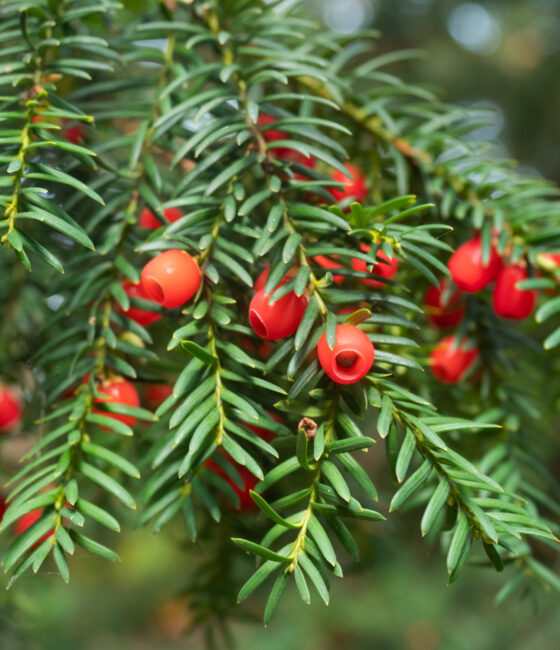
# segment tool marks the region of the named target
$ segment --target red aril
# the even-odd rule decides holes
[[[462,295],[458,289],[452,290],[450,287],[451,283],[447,280],[442,280],[439,287],[431,285],[428,290],[425,297],[426,312],[429,320],[438,327],[445,328],[456,326],[462,319],[466,309]]]
[[[201,274],[197,263],[186,251],[173,249],[161,253],[149,261],[142,270],[141,279],[142,288],[149,298],[167,308],[173,308],[181,306],[190,300],[197,292],[201,283]]]
[[[471,293],[478,292],[496,279],[497,274],[501,267],[501,260],[495,247],[492,245],[490,249],[490,257],[487,263],[483,263],[482,252],[482,242],[480,237],[476,237],[461,245],[452,255],[449,261],[448,266],[452,279],[459,290]]]
[[[470,369],[477,359],[479,355],[478,348],[465,338],[458,342],[455,336],[451,335],[441,340],[434,348],[430,355],[430,365],[432,372],[436,378],[445,383],[458,383]]]
[[[123,310],[117,306],[117,310],[124,315],[132,320],[145,327],[161,319],[161,314],[136,307],[131,305],[127,311]],[[131,281],[125,281],[122,286],[126,294],[131,298],[138,298],[146,300],[151,300],[140,283],[136,284]]]
[[[368,189],[365,178],[362,173],[359,167],[350,164],[346,166],[349,174],[342,173],[341,171],[335,171],[331,176],[332,180],[345,184],[345,188],[331,188],[330,191],[335,201],[340,202],[345,199],[350,199],[362,203],[368,194]]]
[[[390,259],[380,248],[376,254],[377,263],[372,266],[371,274],[385,278],[389,280],[393,279],[397,272],[399,263],[397,258],[394,254]],[[362,259],[353,258],[351,263],[353,270],[364,272],[368,272],[368,264]],[[372,287],[377,288],[386,287],[388,283],[375,279],[360,278],[360,281]],[[360,248],[364,253],[368,253],[372,247],[361,243]]]
[[[145,384],[143,393],[144,393],[145,402],[151,410],[155,411],[169,396],[173,394],[173,385],[160,383],[151,383],[149,384]]]
[[[138,393],[132,383],[119,376],[113,376],[96,386],[98,395],[94,398],[94,402],[100,404],[111,402],[139,408],[140,404]],[[93,408],[92,412],[107,416],[115,419],[131,427],[136,423],[137,419],[132,416],[110,412],[111,411],[97,409]],[[101,428],[107,431],[111,430],[102,426]],[[88,382],[88,375],[83,380]]]
[[[0,433],[5,433],[14,429],[21,423],[23,410],[20,395],[16,390],[8,386],[0,384]]]
[[[534,290],[524,290],[517,287],[518,282],[529,278],[526,268],[518,264],[505,266],[499,271],[496,281],[493,293],[493,306],[497,315],[507,319],[516,320],[521,320],[526,318],[530,315],[534,308],[538,297],[538,292]]]
[[[331,351],[328,345],[325,332],[318,342],[317,351],[319,362],[326,374],[335,382],[341,384],[351,384],[357,382],[365,376],[373,364],[375,354],[373,345],[365,333],[353,325],[347,324],[338,324],[336,330],[336,337],[334,347]]]
[[[157,229],[164,225],[148,207],[144,207],[141,211],[138,221],[139,227],[146,229]],[[170,224],[183,217],[183,212],[178,208],[167,208],[163,210],[164,220]]]

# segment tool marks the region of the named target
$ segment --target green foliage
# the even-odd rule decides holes
[[[408,85],[385,70],[401,55],[364,58],[372,33],[352,38],[324,32],[285,3],[253,0],[152,4],[137,12],[112,3],[34,1],[2,4],[1,190],[3,265],[23,263],[39,296],[59,296],[58,309],[42,308],[40,334],[31,339],[34,394],[43,396],[41,435],[15,476],[2,527],[41,507],[42,517],[9,545],[2,562],[13,580],[30,568],[36,573],[50,554],[63,580],[69,580],[68,558],[77,545],[108,560],[117,560],[99,526],[119,533],[123,506],[136,509],[136,482],[142,472],[139,521],[158,531],[182,518],[187,537],[229,540],[256,558],[256,568],[239,591],[240,602],[266,581],[270,591],[263,618],[268,624],[285,589],[292,582],[305,603],[316,593],[328,604],[331,576],[342,577],[343,551],[357,560],[360,535],[402,510],[417,507],[421,535],[442,540],[451,584],[474,552],[498,570],[513,562],[518,568],[498,598],[518,588],[520,573],[557,588],[559,579],[534,554],[535,540],[557,548],[558,489],[528,431],[545,440],[544,400],[525,378],[553,365],[535,343],[551,349],[560,343],[559,298],[544,293],[535,319],[548,325],[523,332],[493,316],[485,297],[472,297],[460,331],[476,337],[483,352],[478,382],[442,390],[423,368],[431,334],[422,319],[421,293],[448,273],[445,262],[456,245],[480,228],[487,253],[492,227],[500,229],[499,250],[515,260],[526,255],[540,288],[553,287],[559,277],[538,253],[560,250],[560,204],[555,187],[517,174],[467,135],[475,126],[463,110],[444,105],[423,87]],[[171,311],[148,331],[125,314],[131,305],[157,311],[159,306],[125,294],[122,281],[138,282],[138,270],[156,251],[184,249],[196,258],[204,277],[202,288],[186,309]],[[276,300],[292,290],[310,300],[296,335],[274,345],[266,361],[246,316],[254,280],[267,263],[270,269],[265,291],[273,290],[291,267],[298,272],[273,295]],[[358,322],[376,347],[376,364],[362,382],[344,387],[331,383],[311,356],[323,331],[332,344],[336,323]],[[96,401],[99,381],[114,374],[144,383],[173,381],[173,392],[155,411]],[[333,170],[344,172],[349,158],[364,171],[372,191],[366,201],[332,205]],[[352,268],[352,258],[373,264],[378,250],[402,260],[398,279],[377,290],[359,281],[372,275]],[[382,447],[385,442],[388,471],[398,486],[388,491],[381,476],[372,478],[359,462]],[[258,511],[231,512],[247,480],[241,469],[259,479],[250,495]],[[60,136],[61,119],[89,124],[78,146]],[[136,224],[142,206],[151,208],[162,226],[148,233]],[[317,255],[338,259],[342,286],[317,261]],[[268,141],[261,116],[271,116],[286,138]],[[317,160],[315,169],[277,154],[280,147]],[[111,416],[116,412],[150,424],[131,427]],[[184,216],[169,224],[162,210],[180,207]],[[257,426],[276,434],[267,442],[251,428]],[[343,306],[354,308],[352,315],[337,313]],[[239,552],[228,542],[225,553]]]

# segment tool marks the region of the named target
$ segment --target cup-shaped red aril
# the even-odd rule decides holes
[[[337,269],[344,268],[343,265],[326,256],[322,255],[318,255],[312,258],[312,262],[323,268],[332,272],[333,269]],[[333,274],[333,281],[337,284],[342,283],[344,279],[344,275]]]
[[[161,253],[148,262],[142,271],[141,282],[143,289],[148,297],[166,308],[173,308],[181,306],[190,300],[200,288],[201,276],[199,268],[195,260],[185,251],[173,249]]]
[[[264,290],[268,277],[270,271],[270,267],[268,266],[263,269],[255,281],[253,287],[253,291],[257,292],[262,289]]]
[[[362,173],[359,167],[355,165],[345,165],[350,175],[344,173],[340,171],[335,171],[331,176],[332,180],[345,184],[345,188],[330,188],[330,191],[335,201],[339,202],[347,198],[362,203],[368,194],[368,189],[365,178]]]
[[[394,278],[398,270],[399,263],[397,258],[394,254],[390,259],[380,248],[376,254],[377,263],[373,265],[371,272],[374,275],[391,280]],[[353,270],[364,272],[368,272],[368,264],[362,259],[353,258],[351,263]],[[375,288],[382,288],[388,285],[381,280],[360,278],[361,282]],[[371,247],[365,244],[360,244],[361,252],[368,253]]]
[[[16,390],[8,386],[0,385],[0,433],[4,433],[14,429],[21,423],[23,410],[20,396]]]
[[[276,340],[290,336],[296,332],[307,308],[308,300],[307,295],[297,296],[293,291],[270,304],[270,300],[273,294],[266,295],[261,288],[252,298],[249,308],[249,317],[250,323],[257,336],[266,340]]]
[[[268,125],[272,125],[278,120],[270,115],[265,114],[261,114],[258,118],[257,123],[260,128],[262,135],[267,142],[271,142],[288,139],[289,135],[285,132],[277,129],[268,128],[264,128]]]
[[[460,342],[452,335],[441,340],[434,348],[430,355],[430,364],[431,370],[436,378],[445,383],[457,383],[461,380],[478,358],[479,354],[478,348],[465,337]]]
[[[164,225],[148,207],[144,207],[141,211],[138,221],[139,227],[146,229],[157,229]],[[178,208],[167,208],[163,210],[164,220],[169,223],[173,223],[183,216],[183,212]]]
[[[513,264],[504,267],[499,271],[496,281],[493,293],[493,306],[497,315],[507,319],[516,320],[521,320],[526,318],[530,315],[534,308],[538,297],[538,292],[534,290],[526,290],[517,288],[517,283],[529,278],[526,268],[518,264]]]
[[[456,326],[462,319],[465,313],[466,308],[460,290],[450,290],[450,282],[447,280],[442,280],[439,287],[433,285],[429,287],[425,297],[425,302],[427,317],[436,327],[445,328]]]
[[[135,407],[140,407],[140,401],[137,390],[132,383],[119,376],[115,376],[106,380],[96,387],[98,395],[95,397],[94,402],[101,404],[109,402]],[[93,409],[93,412],[113,418],[131,427],[136,423],[137,419],[133,416],[116,413],[111,412],[107,410]],[[101,428],[107,431],[111,430],[102,426]]]
[[[491,245],[489,260],[485,263],[483,259],[482,241],[480,237],[475,237],[458,247],[449,260],[448,266],[452,279],[459,290],[472,293],[479,291],[495,280],[501,265],[501,259],[495,247]]]
[[[144,386],[144,395],[145,401],[149,408],[155,411],[169,396],[173,394],[173,385],[169,384],[155,383],[151,383]]]
[[[341,384],[351,384],[357,382],[365,376],[373,365],[375,355],[374,346],[365,333],[353,325],[347,324],[338,324],[336,330],[336,336],[334,348],[330,349],[327,342],[326,333],[321,336],[317,348],[319,363],[327,375],[335,382]]]
[[[117,307],[118,311],[132,320],[145,327],[161,319],[161,315],[155,312],[153,312],[140,308],[131,305],[127,311],[123,310],[119,307]],[[136,284],[130,281],[123,282],[123,288],[126,294],[131,298],[138,298],[146,300],[151,300],[140,283]]]

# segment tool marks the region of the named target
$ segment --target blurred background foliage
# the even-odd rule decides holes
[[[254,602],[254,621],[246,616],[232,624],[234,647],[264,650],[333,650],[341,648],[395,650],[554,650],[560,637],[559,599],[556,595],[532,592],[498,607],[494,601],[504,577],[472,567],[452,587],[445,586],[447,576],[436,546],[429,547],[418,536],[415,513],[374,528],[374,541],[363,539],[361,564],[345,567],[349,575],[333,589],[329,609],[317,602],[305,607],[295,593],[285,598],[270,630],[262,629],[259,604]],[[519,160],[522,168],[560,182],[560,0],[490,0],[475,3],[444,0],[307,0],[309,11],[332,28],[344,32],[371,27],[381,32],[376,52],[421,48],[426,55],[397,65],[394,72],[438,89],[445,101],[494,109],[484,117],[490,124],[476,135],[498,140],[506,154]],[[139,530],[122,538],[116,552],[127,561],[111,566],[94,557],[73,561],[73,575],[69,587],[49,573],[23,578],[17,589],[0,595],[0,648],[7,650],[197,650],[206,646],[202,635],[185,636],[191,624],[188,587],[193,578],[191,567],[199,564],[200,554],[207,555],[216,578],[216,598],[234,601],[237,586],[222,583],[218,548],[184,549],[173,534],[153,536],[149,531]],[[1,446],[4,460],[22,455],[16,438]],[[2,299],[8,301],[22,279],[17,277],[3,290]],[[402,528],[400,535],[387,533],[389,525]],[[133,0],[124,4],[139,7]]]
[[[310,606],[303,605],[295,593],[287,593],[270,628],[263,628],[257,601],[253,602],[255,622],[234,621],[231,627],[236,647],[248,650],[342,650],[473,650],[553,650],[557,647],[560,630],[557,602],[544,595],[538,603],[528,599],[507,601],[503,606],[495,606],[494,599],[502,577],[485,569],[469,568],[452,587],[445,587],[446,575],[437,548],[427,553],[419,550],[416,535],[410,535],[410,542],[395,545],[393,540],[375,539],[370,558],[353,567],[343,580],[335,585],[328,609],[317,597]],[[90,556],[73,562],[72,582],[67,587],[54,575],[24,577],[18,588],[2,598],[2,649],[11,650],[197,650],[205,647],[202,634],[184,636],[192,621],[189,612],[189,597],[181,594],[190,568],[189,556],[168,537],[140,530],[123,538],[117,550],[127,561],[112,566]]]
[[[486,0],[479,2],[461,2],[453,0],[307,0],[312,13],[333,29],[345,32],[372,27],[382,33],[377,45],[380,52],[402,49],[421,49],[426,54],[422,58],[401,64],[394,70],[406,78],[436,87],[444,100],[465,106],[488,107],[495,109],[495,114],[486,116],[492,124],[481,134],[487,139],[499,138],[509,155],[519,160],[524,169],[560,182],[560,0]]]

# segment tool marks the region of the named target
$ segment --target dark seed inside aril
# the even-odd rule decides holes
[[[357,359],[357,353],[350,351],[345,351],[337,354],[336,359],[337,365],[344,368],[348,368],[352,367],[355,363]]]

